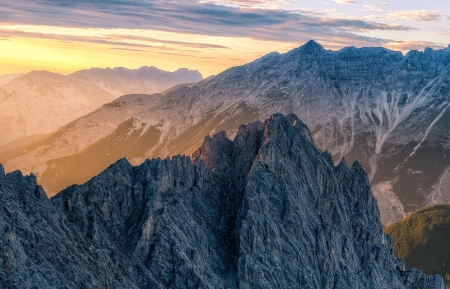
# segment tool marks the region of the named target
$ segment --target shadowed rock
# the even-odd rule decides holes
[[[391,239],[383,233],[376,201],[372,195],[366,173],[358,162],[349,169],[344,160],[335,168],[330,153],[318,151],[307,127],[294,115],[275,114],[263,123],[257,122],[240,126],[234,141],[229,140],[223,132],[207,138],[191,159],[185,156],[148,160],[135,168],[124,158],[84,185],[74,185],[61,192],[49,201],[33,180],[12,174],[0,176],[3,210],[22,200],[32,200],[24,205],[14,207],[13,211],[22,216],[24,211],[31,211],[14,228],[18,243],[28,239],[27,234],[41,235],[54,232],[63,225],[70,237],[55,233],[51,253],[32,255],[24,249],[22,258],[32,264],[42,263],[42,268],[55,267],[45,275],[36,275],[39,269],[23,265],[18,258],[0,266],[0,282],[10,287],[33,288],[20,285],[19,280],[29,280],[30,284],[42,287],[55,278],[70,288],[96,287],[101,283],[104,288],[226,288],[444,288],[442,277],[427,277],[417,270],[405,271],[403,262],[395,257]],[[92,277],[90,283],[78,284],[74,276],[62,273],[76,271]],[[24,225],[41,210],[40,223],[32,226]],[[3,272],[14,265],[15,280]],[[5,241],[1,245],[2,250],[10,250],[12,244]],[[0,261],[9,258],[5,251],[0,251]],[[86,244],[86,250],[80,250],[81,244]],[[4,184],[13,184],[5,191]],[[14,222],[10,217],[4,224]]]

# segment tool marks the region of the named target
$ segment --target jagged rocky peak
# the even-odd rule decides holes
[[[0,166],[0,288],[144,288],[135,286],[135,280],[130,280],[131,276],[135,277],[136,270],[140,265],[129,261],[118,252],[113,257],[109,256],[103,251],[95,249],[92,244],[67,218],[47,197],[43,189],[36,184],[36,179],[33,175],[23,176],[19,170],[5,175],[2,166]]]
[[[335,168],[330,153],[318,151],[308,128],[294,115],[275,114],[266,121],[241,125],[233,141],[222,132],[206,138],[201,147],[190,157],[177,155],[171,158],[147,160],[135,168],[125,159],[120,160],[85,184],[71,186],[49,201],[43,192],[36,197],[37,184],[30,186],[21,184],[23,177],[0,174],[1,209],[9,212],[0,214],[7,217],[0,227],[0,284],[9,287],[31,288],[35,286],[42,288],[53,284],[73,288],[261,288],[445,288],[441,277],[427,277],[417,270],[406,271],[402,262],[395,257],[391,239],[383,233],[376,201],[372,196],[366,173],[357,162],[350,169],[343,160]],[[23,201],[20,206],[12,206],[13,199],[4,195],[18,195]],[[24,240],[33,240],[49,246],[32,248]],[[20,257],[11,258],[11,249],[20,252]],[[11,243],[10,232],[18,242]],[[5,232],[5,224],[14,224]],[[14,271],[14,278],[7,274]]]
[[[313,50],[324,50],[324,47],[320,44],[317,42],[313,40],[310,40],[303,45],[299,47],[304,49],[304,50],[308,49]]]

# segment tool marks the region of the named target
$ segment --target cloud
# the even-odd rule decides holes
[[[362,6],[366,9],[362,9],[360,10],[371,11],[383,11],[382,7],[390,5],[388,3],[384,2],[377,2],[379,3],[370,4],[366,4]]]
[[[48,39],[55,40],[63,42],[83,42],[101,44],[121,46],[139,47],[143,48],[145,47],[149,47],[149,45],[119,41],[108,40],[108,39],[103,37],[87,36],[65,35],[51,34],[31,32],[13,30],[5,29],[0,29],[0,37],[8,38],[17,37],[37,38],[42,39]]]
[[[407,51],[414,50],[423,50],[428,47],[429,48],[439,49],[446,48],[444,45],[437,43],[425,41],[386,41],[384,45],[384,47],[395,50]]]
[[[126,51],[141,52],[148,52],[147,50],[135,49],[126,48],[120,47],[113,47],[109,49],[117,50]]]
[[[310,11],[290,11],[279,9],[259,9],[251,7],[233,7],[195,1],[156,0],[152,1],[124,0],[80,0],[76,1],[68,0],[24,0],[20,1],[12,1],[7,4],[0,3],[1,23],[6,24],[17,24],[44,25],[61,27],[144,29],[170,32],[216,36],[245,37],[263,40],[301,43],[311,39],[341,36],[348,38],[360,39],[360,33],[376,30],[388,30],[405,31],[413,29],[407,26],[384,24],[365,20],[338,18],[328,18],[323,15],[314,14]],[[290,1],[273,1],[251,0],[253,6],[262,2],[275,4],[286,3]],[[366,45],[375,45],[379,43],[377,39],[366,37]],[[243,3],[247,1],[233,0],[227,1]],[[348,2],[355,2],[351,0],[344,0]]]
[[[197,2],[204,3],[211,3],[221,5],[242,7],[245,8],[250,8],[271,9],[278,9],[281,7],[291,4],[296,3],[296,1],[294,0],[200,0]]]
[[[357,4],[357,2],[353,0],[331,0],[334,2],[340,4],[347,4],[345,5],[353,4]]]
[[[441,11],[437,10],[399,10],[387,14],[386,19],[397,20],[421,21],[437,21],[441,19],[442,17]]]
[[[78,42],[94,44],[99,44],[109,46],[113,46],[112,49],[116,49],[132,51],[147,51],[170,50],[187,51],[196,52],[188,49],[202,49],[203,51],[209,49],[226,49],[227,47],[221,45],[190,42],[167,40],[147,37],[132,35],[111,34],[91,31],[91,34],[97,34],[96,36],[90,35],[83,35],[79,33],[83,31],[71,29],[61,29],[59,34],[48,32],[48,30],[41,27],[44,32],[36,32],[37,29],[29,29],[31,27],[13,26],[14,29],[0,28],[0,37],[4,37],[6,39],[16,37],[20,37],[55,40],[61,42],[69,43]],[[133,48],[126,48],[128,47],[135,47]]]
[[[300,14],[307,15],[313,15],[322,17],[326,16],[326,13],[324,12],[318,11],[314,9],[308,8],[297,8],[290,11]]]
[[[188,42],[180,41],[166,40],[148,37],[129,35],[107,34],[104,36],[107,38],[113,39],[115,38],[123,40],[135,40],[149,42],[168,44],[174,44],[178,46],[197,48],[206,49],[212,48],[225,49],[229,47],[227,47],[222,45],[210,44],[202,43]]]

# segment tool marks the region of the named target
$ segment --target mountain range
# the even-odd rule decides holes
[[[110,102],[122,95],[136,93],[143,93],[148,94],[162,91],[179,84],[199,81],[203,79],[199,72],[186,69],[180,69],[174,72],[168,72],[152,67],[142,67],[135,70],[131,70],[123,68],[105,69],[93,69],[80,71],[67,75],[62,75],[45,71],[34,71],[21,75],[11,75],[0,78],[0,83],[4,80],[5,84],[0,86],[0,140],[0,151],[4,151],[22,146],[38,140],[66,124],[93,111],[102,105]]]
[[[96,126],[83,125],[74,134],[82,140],[55,132],[39,142],[15,152],[1,155],[0,160],[8,171],[20,169],[27,173],[34,171],[39,181],[52,196],[70,184],[85,182],[118,159],[126,157],[136,166],[149,157],[161,157],[181,153],[191,154],[200,144],[205,136],[223,130],[231,137],[235,135],[239,124],[264,119],[275,112],[296,113],[311,128],[315,142],[320,149],[330,151],[336,164],[344,157],[351,162],[358,160],[367,171],[381,211],[382,223],[389,224],[426,205],[446,203],[450,200],[450,154],[447,158],[450,146],[449,124],[450,118],[450,48],[438,50],[412,51],[406,54],[382,48],[361,48],[349,47],[336,51],[327,50],[313,40],[285,54],[271,53],[246,65],[231,68],[217,75],[194,84],[177,86],[163,93],[139,97],[152,99],[143,108],[126,115],[127,119],[118,117],[122,122],[116,123],[99,135]],[[94,111],[89,117],[99,123],[110,121],[114,116],[101,116],[101,108],[98,115]],[[62,131],[78,126],[77,121],[67,125]],[[83,135],[96,135],[86,142]],[[127,110],[126,100],[120,110]],[[62,152],[53,155],[50,150]],[[112,102],[105,107],[118,104]]]
[[[395,257],[392,241],[383,231],[377,204],[371,192],[367,175],[357,161],[349,168],[343,159],[336,167],[330,153],[315,148],[313,137],[306,125],[294,115],[275,114],[265,121],[239,126],[232,142],[223,131],[211,137],[207,136],[191,157],[178,155],[171,158],[147,160],[135,168],[125,159],[121,159],[85,184],[69,186],[50,200],[33,175],[25,177],[18,171],[7,174],[0,168],[0,284],[7,288],[243,288],[325,288],[346,289],[351,288],[446,289],[441,276],[426,276],[417,269],[405,269],[404,262]]]

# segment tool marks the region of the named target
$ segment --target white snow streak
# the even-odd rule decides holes
[[[417,146],[415,147],[413,151],[402,163],[406,162],[409,158],[413,156],[417,150],[422,144],[425,140],[435,123],[439,120],[450,106],[450,102],[448,102],[447,106],[443,109],[441,113],[436,117],[427,129],[424,136]],[[397,165],[397,167],[396,170],[398,167]],[[399,165],[400,167],[400,164]]]
[[[430,83],[421,90],[421,91],[413,101],[403,109],[399,114],[397,104],[393,108],[393,116],[386,110],[387,116],[393,119],[389,121],[390,126],[389,130],[385,133],[381,133],[382,118],[381,121],[380,127],[377,130],[377,139],[375,153],[379,154],[384,143],[391,132],[396,129],[398,125],[410,115],[414,110],[416,108],[425,102],[426,98],[426,94],[423,94],[425,90],[436,82],[436,81]],[[378,107],[379,103],[377,103],[377,110],[379,109]]]

